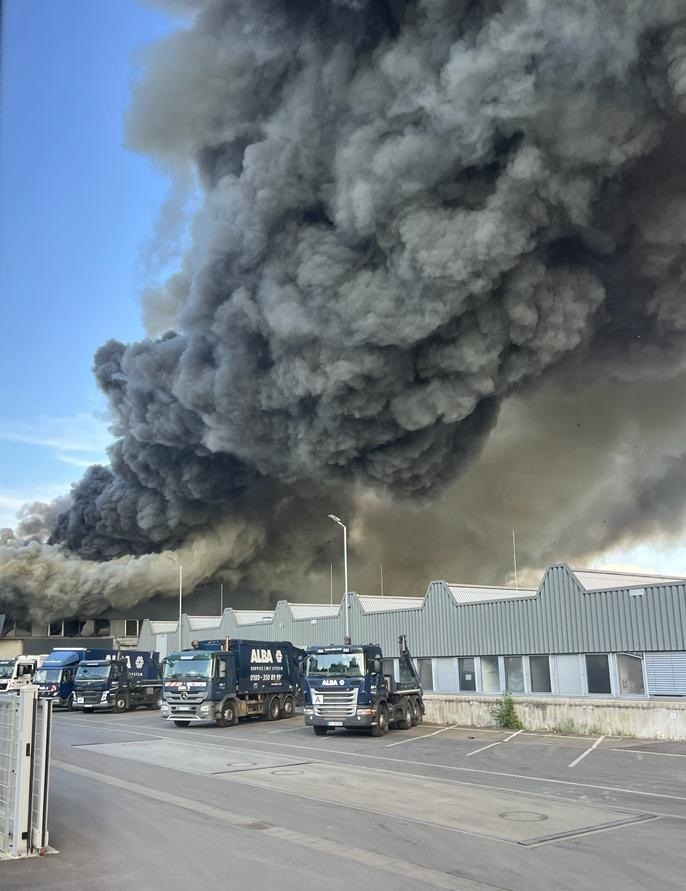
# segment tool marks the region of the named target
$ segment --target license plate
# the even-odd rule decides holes
[[[189,706],[178,706],[177,709],[179,711],[189,711],[191,707]]]
[[[82,697],[77,697],[76,699],[76,703],[79,704],[83,704],[84,700],[84,698]]]
[[[341,721],[328,721],[326,726],[332,726],[336,727],[339,726],[343,727],[343,722]]]

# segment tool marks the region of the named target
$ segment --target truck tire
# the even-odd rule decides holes
[[[276,720],[280,717],[281,711],[281,704],[278,696],[272,696],[268,703],[266,714],[267,719],[271,721]]]
[[[321,736],[326,735],[328,728],[323,726],[314,726],[313,728],[315,735]]]
[[[397,722],[398,728],[405,730],[410,729],[414,722],[414,716],[413,707],[409,699],[404,699],[402,706],[402,717]]]
[[[291,695],[287,695],[284,699],[280,714],[280,717],[284,719],[288,719],[293,717],[295,709],[295,703],[294,699]]]
[[[158,692],[154,697],[152,702],[148,703],[146,707],[150,710],[153,709],[160,709],[162,702],[162,694]]]
[[[226,699],[221,705],[220,717],[216,719],[216,725],[220,727],[227,727],[237,723],[236,718],[236,706],[235,701],[231,699]]]
[[[113,711],[117,713],[121,713],[126,711],[129,706],[128,698],[125,692],[118,692],[114,698],[113,707]]]
[[[189,726],[190,722],[188,721],[184,721],[174,720],[174,722],[175,726],[184,728]]]
[[[385,703],[381,703],[378,708],[377,713],[377,723],[371,727],[371,735],[374,737],[380,737],[384,735],[388,727],[388,713]]]
[[[74,710],[74,707],[73,694],[70,694],[67,700],[65,707],[70,712]]]
[[[413,713],[412,721],[412,725],[415,726],[422,723],[423,717],[422,707],[420,699],[415,699],[413,703],[412,709]]]

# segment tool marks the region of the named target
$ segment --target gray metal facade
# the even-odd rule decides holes
[[[431,582],[420,607],[365,612],[365,598],[349,595],[350,627],[353,642],[379,642],[387,655],[396,655],[398,634],[405,633],[412,653],[417,657],[584,653],[686,651],[686,589],[682,580],[603,590],[587,591],[565,563],[548,568],[534,596],[521,597],[513,589],[513,599],[502,598],[487,602],[457,603],[445,581]],[[220,625],[209,620],[205,630],[198,619],[182,618],[182,644],[187,647],[192,639],[227,637],[264,640],[289,640],[301,646],[342,642],[344,636],[345,620],[342,603],[335,616],[296,619],[287,600],[278,602],[271,621],[243,622],[240,611],[225,609]],[[143,649],[174,650],[178,644],[178,632],[165,629],[164,635],[155,634],[155,622],[144,620],[138,645]],[[301,606],[296,611],[300,617],[306,610]],[[393,598],[396,607],[400,598]]]

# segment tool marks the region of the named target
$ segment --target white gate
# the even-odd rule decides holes
[[[16,692],[0,694],[0,855],[19,857],[45,850],[48,844],[47,820],[50,758],[51,701],[39,699],[37,686],[27,686]]]

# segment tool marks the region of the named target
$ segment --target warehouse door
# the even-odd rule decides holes
[[[686,696],[686,653],[650,653],[645,655],[646,672],[649,695],[659,695]]]

